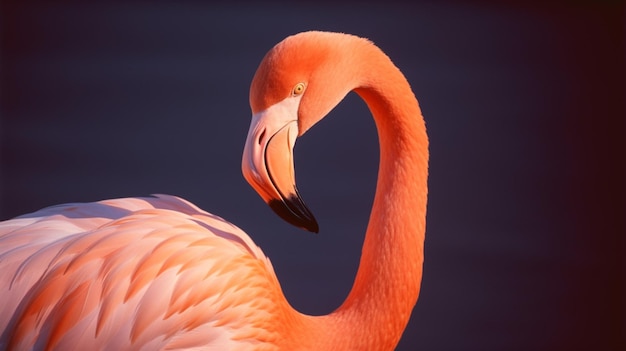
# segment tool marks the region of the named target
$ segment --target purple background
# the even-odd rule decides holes
[[[319,315],[333,311],[347,295],[354,277],[375,186],[378,153],[374,124],[364,103],[353,93],[296,144],[296,171],[300,193],[319,221],[321,234],[313,235],[291,227],[275,216],[246,183],[240,173],[240,157],[249,122],[248,87],[256,67],[268,49],[288,35],[311,29],[341,31],[368,37],[384,49],[410,80],[426,118],[431,142],[430,188],[425,267],[421,296],[398,350],[624,350],[624,254],[624,6],[616,3],[564,5],[500,5],[496,2],[326,4],[276,3],[221,5],[192,2],[151,4],[147,2],[87,4],[78,2],[61,5],[2,5],[0,160],[0,220],[55,204],[164,193],[181,196],[243,228],[272,260],[289,301],[302,312]]]

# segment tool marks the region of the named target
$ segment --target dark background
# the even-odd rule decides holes
[[[322,228],[318,236],[292,228],[275,216],[245,182],[240,173],[240,158],[249,123],[248,86],[258,64],[268,49],[288,35],[311,29],[342,31],[370,38],[389,54],[411,82],[425,115],[431,142],[430,186],[425,271],[421,296],[398,350],[616,350],[625,348],[624,223],[624,6],[618,2],[577,2],[573,5],[501,5],[496,2],[398,3],[304,3],[292,2],[218,4],[198,2],[124,3],[2,4],[0,159],[0,220],[55,204],[164,193],[181,196],[243,228],[272,260],[289,301],[303,313],[326,314],[340,305],[352,285],[374,191],[378,154],[375,128],[364,103],[353,93],[324,120],[296,143],[296,172],[300,191]]]

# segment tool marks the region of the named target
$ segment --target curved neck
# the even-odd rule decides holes
[[[408,322],[412,310],[417,300],[421,284],[427,195],[428,142],[425,126],[418,103],[405,78],[382,51],[372,46],[378,53],[368,52],[370,59],[361,69],[364,79],[355,91],[365,100],[373,115],[377,126],[380,144],[380,161],[376,193],[364,243],[359,267],[353,287],[346,301],[334,312],[328,316],[323,317],[325,340],[336,349],[357,349],[394,350]]]

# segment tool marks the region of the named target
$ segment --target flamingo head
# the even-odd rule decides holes
[[[316,220],[301,198],[296,187],[293,157],[293,149],[296,139],[321,119],[344,98],[347,93],[359,84],[352,78],[359,76],[354,72],[356,65],[347,64],[353,56],[349,49],[352,43],[365,40],[346,34],[315,32],[305,32],[287,38],[270,50],[263,59],[254,76],[250,91],[250,103],[253,115],[243,154],[242,169],[245,178],[269,206],[281,217],[289,223],[312,232],[318,232],[319,228]]]

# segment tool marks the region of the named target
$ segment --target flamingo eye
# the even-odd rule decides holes
[[[299,83],[295,85],[292,91],[292,96],[296,96],[301,94],[304,92],[305,88],[305,84],[303,83]]]

